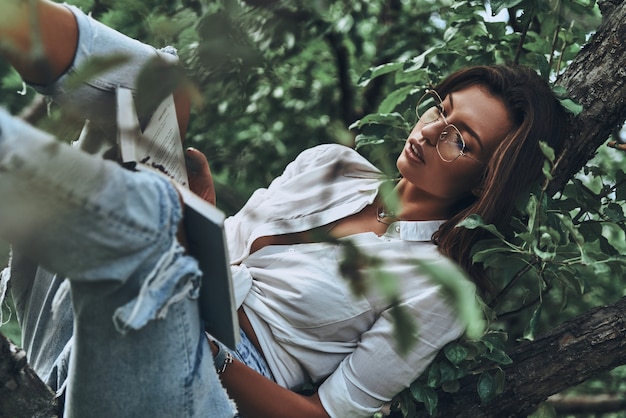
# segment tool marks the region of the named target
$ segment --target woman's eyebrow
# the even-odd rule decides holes
[[[464,121],[460,121],[463,126],[464,130],[466,130],[471,136],[475,138],[478,143],[478,144],[481,149],[483,148],[483,144],[482,140],[478,134]],[[449,93],[448,96],[450,104],[450,111],[452,111],[454,107],[453,94],[454,93]]]

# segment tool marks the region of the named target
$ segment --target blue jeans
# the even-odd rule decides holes
[[[217,377],[208,343],[203,333],[197,303],[200,272],[194,259],[186,255],[175,237],[182,211],[177,193],[170,182],[152,173],[132,173],[111,162],[87,154],[62,143],[0,110],[0,237],[12,243],[14,249],[29,257],[47,269],[68,278],[74,317],[73,336],[66,387],[65,417],[233,417],[236,411]],[[77,60],[92,53],[90,48],[111,49],[129,47],[137,56],[154,57],[154,51],[96,24],[81,13],[76,13],[80,29],[80,42]],[[95,94],[91,101],[112,110],[105,102],[112,94],[107,85],[97,84],[66,95],[61,82],[46,91],[61,101],[76,102],[76,95],[83,95],[80,103],[87,103],[90,94]],[[136,67],[107,75],[118,84],[132,83]],[[107,116],[92,109],[93,116]]]

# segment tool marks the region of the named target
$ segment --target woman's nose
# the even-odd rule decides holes
[[[421,136],[424,142],[427,142],[430,146],[435,146],[443,128],[445,124],[444,124],[442,120],[436,120],[436,121],[423,125],[421,129]]]

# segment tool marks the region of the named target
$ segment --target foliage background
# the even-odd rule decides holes
[[[295,0],[291,1],[251,0],[74,0],[70,1],[108,25],[154,46],[176,45],[196,100],[186,143],[207,153],[217,183],[218,205],[227,213],[235,212],[255,188],[266,186],[303,149],[322,143],[337,142],[356,147],[384,170],[393,175],[395,158],[415,120],[413,107],[425,86],[462,67],[475,64],[518,63],[532,66],[554,82],[601,21],[595,0],[500,0],[484,1],[420,0]],[[402,410],[408,416],[419,413],[409,406],[414,398],[424,402],[425,410],[436,410],[435,386],[454,391],[457,377],[476,369],[485,360],[507,363],[506,349],[592,307],[613,302],[624,294],[621,279],[624,248],[624,200],[626,192],[622,155],[605,149],[553,200],[538,189],[531,200],[520,205],[520,215],[511,221],[511,231],[477,249],[476,259],[489,263],[505,290],[498,305],[493,307],[489,333],[481,340],[451,345],[430,370],[403,395]],[[1,102],[15,114],[32,102],[34,94],[6,64],[0,61]],[[53,107],[41,126],[67,141],[75,139],[79,128]],[[624,395],[620,370],[576,390]],[[498,367],[488,372],[479,390],[486,402],[499,391]],[[7,254],[6,245],[0,244],[0,254]],[[504,264],[514,265],[515,269],[502,270]],[[563,234],[563,222],[572,229]],[[564,101],[574,112],[575,104]],[[486,227],[478,222],[471,227]]]

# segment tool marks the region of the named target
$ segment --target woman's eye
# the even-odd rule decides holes
[[[451,142],[461,151],[465,151],[467,152],[468,150],[459,133],[458,132],[454,132],[452,141]]]

